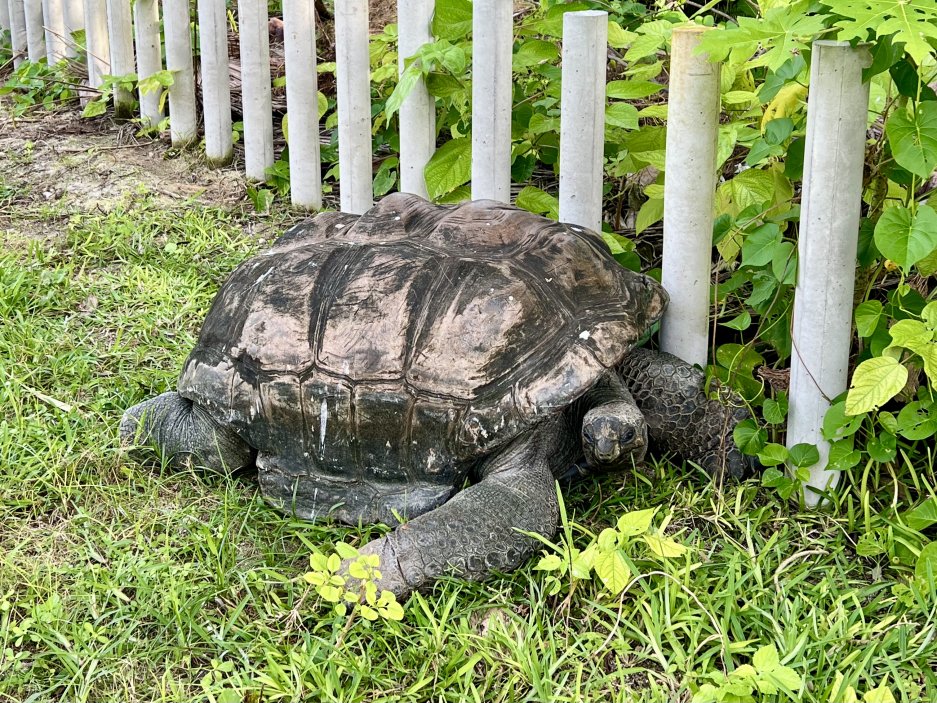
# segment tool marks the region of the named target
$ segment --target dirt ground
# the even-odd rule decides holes
[[[38,111],[28,117],[14,118],[4,102],[0,100],[0,231],[28,236],[48,236],[48,232],[35,232],[36,222],[80,212],[107,211],[145,196],[172,207],[186,202],[231,207],[244,200],[246,187],[242,174],[234,167],[212,170],[200,159],[198,150],[180,153],[162,141],[136,137],[136,126],[115,124],[110,118],[82,119],[77,108],[53,113]],[[33,213],[35,217],[24,217],[24,213]]]

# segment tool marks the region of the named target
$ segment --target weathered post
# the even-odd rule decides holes
[[[401,106],[399,114],[400,154],[400,191],[428,197],[424,174],[424,170],[435,150],[435,99],[429,93],[422,78],[417,83]],[[406,68],[405,60],[415,54],[422,45],[433,41],[430,27],[434,9],[434,0],[398,0],[398,67],[401,75]]]
[[[274,164],[271,86],[271,75],[269,61],[269,37],[267,4],[256,0],[239,0],[238,7],[242,88],[242,110],[244,126],[245,152],[245,169],[247,178],[257,182],[263,182],[267,179],[266,170]]]
[[[661,328],[661,348],[701,368],[707,364],[714,196],[716,181],[716,154],[720,105],[720,65],[709,61],[707,55],[696,53],[705,28],[693,25],[674,29],[672,39],[665,165],[662,283],[671,297]]]
[[[337,81],[337,99],[339,142],[340,199],[342,212],[361,214],[373,206],[371,121],[368,0],[344,0],[335,5],[335,22]]]
[[[169,90],[170,132],[173,146],[181,148],[192,144],[197,138],[196,105],[191,35],[190,28],[189,0],[163,0],[163,15],[167,69],[173,72],[174,81]]]
[[[102,84],[104,75],[110,74],[110,55],[107,28],[107,14],[105,0],[85,0],[85,25],[87,54],[88,84],[90,88],[99,88]],[[84,99],[90,99],[89,95]]]
[[[13,56],[14,67],[18,67],[23,61],[27,51],[27,39],[26,30],[25,9],[23,0],[8,0],[8,8],[10,20],[11,41],[11,45]]]
[[[49,65],[54,64],[66,56],[66,27],[63,0],[43,0],[43,5],[47,59]]]
[[[107,0],[108,20],[110,43],[111,71],[113,75],[120,76],[135,73],[133,34],[131,7],[127,0]],[[130,91],[120,88],[114,92],[114,99],[115,117],[123,119],[127,119],[133,116],[134,100]],[[48,0],[55,3],[60,0]]]
[[[602,193],[604,150],[604,115],[606,95],[607,33],[607,13],[603,11],[567,12],[563,18],[559,203],[559,221],[577,224],[600,232],[602,223]]]
[[[229,63],[227,39],[227,12],[225,0],[198,0],[199,35],[200,39],[202,99],[207,163],[213,168],[229,164],[233,157],[233,147]]]
[[[472,198],[510,202],[511,170],[512,57],[513,41],[513,4],[502,0],[473,0],[473,34],[474,40],[472,65]]]
[[[136,0],[133,7],[137,69],[137,73],[141,80],[162,71],[162,57],[158,0]],[[157,126],[164,116],[160,107],[161,88],[144,93],[141,89],[139,95],[141,115],[144,124],[153,127]]]
[[[30,62],[35,63],[46,57],[46,47],[42,0],[25,0],[24,4],[25,12],[27,54]]]
[[[321,170],[319,139],[318,102],[316,59],[315,9],[313,0],[283,0],[284,39],[287,103],[289,118],[290,190],[292,206],[313,210],[320,209],[322,205]]]
[[[0,0],[0,31],[9,31],[11,28],[10,17],[9,4]]]
[[[818,41],[813,44],[807,116],[807,125],[798,251],[798,268],[793,313],[790,391],[787,441],[789,447],[802,443],[816,444],[821,460],[813,466],[804,496],[807,506],[816,506],[822,498],[818,492],[834,487],[840,472],[828,470],[829,444],[821,436],[822,421],[832,399],[847,389],[855,274],[870,85],[861,79],[870,56],[864,48],[853,48],[848,42]]]

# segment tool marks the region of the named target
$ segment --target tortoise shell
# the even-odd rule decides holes
[[[181,375],[178,392],[208,410],[216,420],[230,425],[257,451],[262,487],[265,472],[321,483],[324,502],[358,490],[385,497],[378,515],[355,510],[339,519],[386,519],[386,510],[405,508],[411,516],[445,501],[476,463],[550,414],[564,410],[621,360],[662,313],[668,297],[656,281],[620,267],[599,235],[580,227],[556,223],[523,210],[484,200],[442,208],[410,194],[390,195],[361,217],[326,212],[287,231],[270,249],[240,264],[219,291]],[[395,493],[410,496],[401,502],[385,499]]]

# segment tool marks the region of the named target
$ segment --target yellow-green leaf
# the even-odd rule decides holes
[[[848,392],[845,404],[846,415],[856,415],[872,411],[891,399],[903,388],[907,381],[908,371],[894,357],[882,356],[863,361],[855,370],[851,386]]]
[[[673,558],[681,556],[687,552],[688,548],[681,544],[669,538],[656,535],[644,535],[643,538],[653,552],[659,556],[665,558]]]

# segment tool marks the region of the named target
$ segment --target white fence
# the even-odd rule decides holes
[[[830,399],[846,390],[856,246],[869,88],[860,78],[864,52],[845,43],[817,42],[813,54],[794,321],[788,445],[808,442],[819,446],[821,461],[813,467],[810,485],[821,490],[836,483],[837,474],[826,470],[828,446],[819,433]],[[694,52],[703,28],[692,26],[674,31],[671,59],[665,193],[663,280],[673,299],[662,329],[662,347],[692,363],[705,365],[708,357],[712,235],[719,108],[719,68]],[[165,61],[175,80],[168,93],[172,144],[185,146],[197,139],[196,98],[189,0],[135,0],[131,14],[129,0],[0,0],[0,24],[11,32],[15,61],[57,60],[76,51],[70,33],[82,26],[86,32],[89,85],[100,86],[103,75],[136,72],[142,79],[162,70],[161,38],[166,48]],[[560,154],[559,219],[597,230],[601,228],[606,66],[606,12],[568,12],[564,18]],[[510,201],[510,156],[512,17],[508,0],[474,0],[472,196]],[[371,127],[367,0],[337,0],[335,6],[340,192],[342,210],[360,214],[372,206]],[[321,208],[321,174],[316,81],[314,0],[283,0],[287,101],[290,114],[291,197],[295,207]],[[274,159],[267,5],[266,0],[238,0],[246,176],[261,182]],[[201,49],[202,110],[207,157],[213,166],[229,163],[232,151],[226,0],[198,0],[196,29]],[[435,102],[420,83],[400,107],[400,188],[427,197],[423,172],[436,147]],[[398,0],[400,69],[430,36],[434,0]],[[141,118],[154,124],[162,118],[155,95],[140,95]],[[129,95],[117,94],[114,109],[126,115],[132,104]],[[817,504],[819,495],[807,489],[807,504]]]

